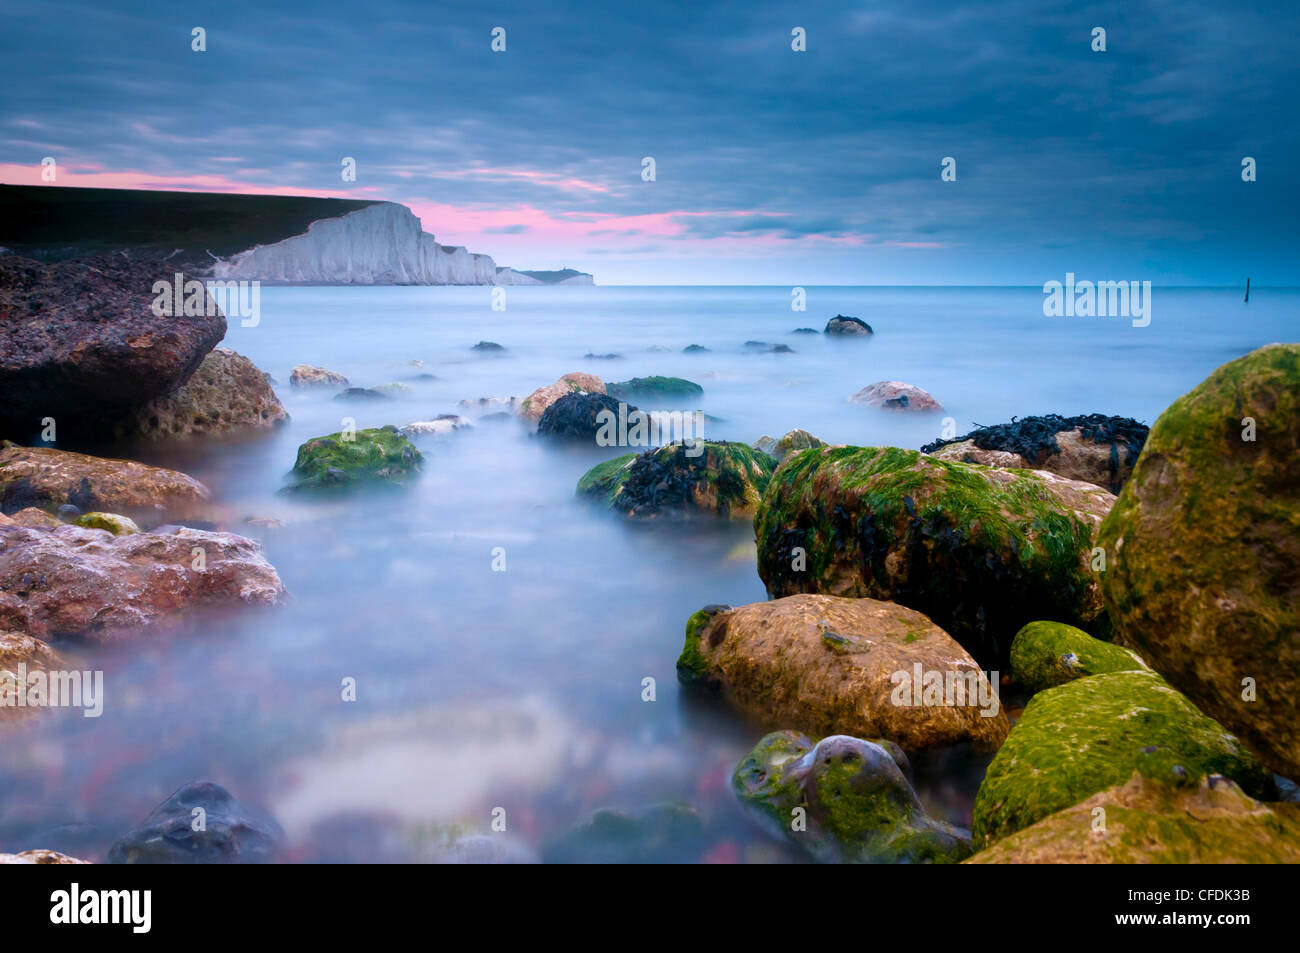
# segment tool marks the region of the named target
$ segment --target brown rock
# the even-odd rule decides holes
[[[537,389],[519,405],[518,414],[528,420],[536,422],[555,401],[571,393],[606,394],[606,387],[601,377],[581,372],[572,372],[564,375],[554,383]]]
[[[295,388],[312,387],[345,387],[349,385],[349,380],[343,375],[326,369],[303,364],[295,366],[291,371],[290,380],[290,385]]]
[[[943,410],[942,405],[925,391],[913,385],[896,381],[883,381],[868,385],[848,399],[852,402],[883,409],[912,411],[913,412],[939,412]]]
[[[53,851],[37,849],[24,851],[17,854],[0,854],[0,865],[9,864],[88,864],[89,862]]]
[[[968,741],[983,749],[994,749],[1005,739],[1010,725],[984,673],[958,643],[919,612],[892,603],[821,595],[798,595],[736,608],[712,607],[695,614],[688,623],[685,647],[677,665],[680,678],[720,688],[740,707],[772,728],[793,728],[820,736],[838,734],[893,740],[906,750],[941,748]],[[935,672],[953,685],[960,679],[973,690],[963,704],[956,694],[933,705],[913,703],[911,687],[916,665],[925,673]],[[992,713],[985,718],[980,705],[980,690]],[[907,698],[899,693],[906,681]]]
[[[973,440],[965,440],[943,446],[931,454],[939,459],[997,467],[1035,469],[1050,471],[1068,479],[1090,483],[1118,492],[1131,475],[1133,467],[1127,460],[1127,454],[1119,453],[1117,467],[1113,472],[1110,443],[1100,444],[1083,437],[1079,428],[1055,434],[1060,453],[1041,453],[1033,460],[1028,460],[1021,454],[1009,451],[989,450],[978,448]]]
[[[0,631],[0,724],[19,720],[42,709],[35,707],[19,707],[10,700],[6,701],[6,695],[18,688],[15,681],[20,663],[24,665],[28,671],[58,669],[63,667],[63,662],[58,653],[47,644],[31,636],[18,632]]]
[[[12,513],[31,507],[52,510],[68,502],[85,511],[102,511],[128,516],[147,528],[169,520],[201,520],[208,510],[209,491],[204,485],[183,473],[130,461],[98,457],[47,448],[22,447],[7,443],[0,447],[0,511]]]
[[[11,518],[5,517],[13,524],[29,528],[53,528],[61,525],[61,521],[55,516],[43,510],[33,507],[28,507],[15,513]]]
[[[281,581],[256,542],[231,534],[182,529],[169,534],[146,533],[122,536],[66,525],[48,531],[0,525],[0,628],[17,628],[39,638],[74,636],[103,641],[138,630],[160,627],[197,608],[276,604],[285,593]]]
[[[227,348],[219,347],[208,354],[188,382],[173,394],[152,401],[123,421],[118,428],[119,437],[136,435],[149,439],[182,438],[223,434],[250,429],[268,429],[288,418],[266,377],[249,359]]]

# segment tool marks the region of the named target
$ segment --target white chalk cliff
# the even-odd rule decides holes
[[[502,285],[595,284],[591,276],[581,273],[556,281],[543,281],[511,268],[498,268],[490,256],[472,253],[463,247],[439,245],[432,234],[422,231],[421,222],[406,206],[384,201],[338,217],[314,221],[304,233],[272,244],[255,246],[212,264],[211,277],[221,280],[256,280],[270,284],[285,283],[389,285]]]

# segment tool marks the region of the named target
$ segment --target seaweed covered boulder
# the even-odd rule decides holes
[[[1188,776],[1172,781],[1135,772],[1129,780],[1045,818],[969,858],[965,863],[1155,864],[1300,864],[1300,804],[1292,802],[1264,803],[1249,797],[1238,785],[1221,775]]]
[[[535,422],[539,420],[548,408],[560,398],[572,393],[606,394],[606,386],[602,379],[598,376],[581,372],[572,372],[564,375],[554,383],[539,388],[522,401],[518,408],[519,415],[527,420]]]
[[[986,668],[1004,669],[1013,635],[1027,622],[1049,617],[1084,627],[1103,627],[1101,603],[1091,559],[1093,533],[1115,498],[1101,488],[1038,471],[1006,470],[941,461],[909,449],[841,447],[806,450],[787,457],[767,486],[755,521],[759,573],[772,597],[811,592],[888,600],[921,611],[952,636]]]
[[[313,438],[299,447],[294,468],[290,473],[291,483],[284,488],[284,492],[299,492],[313,490],[339,490],[368,485],[405,485],[415,478],[422,465],[423,457],[409,439],[391,426]]]
[[[898,381],[881,381],[866,386],[849,398],[850,402],[880,409],[916,412],[942,412],[943,406],[927,392],[914,385]]]
[[[649,402],[693,398],[703,394],[703,388],[698,384],[688,380],[675,377],[653,376],[618,382],[613,382],[607,385],[606,392],[614,398],[625,401],[637,399]]]
[[[974,843],[979,847],[990,844],[1109,787],[1125,782],[1135,770],[1151,771],[1150,765],[1166,765],[1173,774],[1221,774],[1234,780],[1254,797],[1268,798],[1275,794],[1272,777],[1235,736],[1199,710],[1157,675],[1149,672],[1115,672],[1074,680],[1035,695],[990,764],[976,797],[973,822]]]
[[[697,443],[668,445],[636,455],[625,455],[599,465],[580,478],[578,492],[630,517],[641,518],[708,513],[731,519],[752,520],[762,493],[775,470],[775,460],[743,443],[701,441]]]
[[[840,734],[891,739],[908,752],[969,743],[982,750],[994,750],[1006,737],[1009,727],[994,685],[955,641],[920,613],[892,603],[818,595],[800,595],[734,608],[713,605],[694,614],[687,623],[685,645],[676,666],[681,681],[720,690],[734,704],[768,727],[789,726],[815,735]]]
[[[1010,651],[1011,678],[1031,692],[1042,691],[1078,678],[1118,671],[1151,671],[1137,654],[1126,648],[1094,638],[1076,627],[1049,621],[1034,621],[1022,628],[1015,636]]]
[[[825,335],[840,336],[868,336],[873,334],[873,330],[869,324],[856,317],[846,316],[838,314],[829,320],[824,331]]]
[[[110,512],[129,517],[147,528],[171,521],[196,521],[209,517],[209,489],[184,473],[131,461],[99,457],[42,447],[21,447],[5,441],[0,447],[0,512],[11,513],[34,507],[51,513],[68,504],[80,511]]]
[[[1095,413],[1070,417],[1050,415],[1015,418],[1011,423],[980,427],[966,435],[949,440],[937,440],[920,448],[941,459],[999,467],[1047,470],[1067,478],[1092,483],[1118,493],[1131,474],[1150,429],[1134,419]]]
[[[762,436],[754,444],[755,448],[771,456],[780,463],[785,457],[800,450],[826,446],[826,443],[805,430],[795,429],[788,432],[778,439],[774,439],[766,435]]]
[[[630,419],[631,415],[639,413],[637,409],[605,394],[574,392],[561,396],[548,406],[538,421],[537,432],[539,436],[556,439],[596,443],[603,430],[608,432],[611,422],[619,419],[621,405],[624,418]]]
[[[131,519],[117,514],[98,512],[83,513],[72,521],[73,525],[89,529],[98,529],[106,531],[115,536],[128,535],[141,532],[140,528]]]
[[[928,816],[892,752],[881,744],[843,735],[828,736],[817,742],[798,732],[786,730],[766,735],[735,769],[731,785],[739,800],[767,826],[823,863],[956,863],[970,854],[969,833]]]
[[[1192,391],[1175,401],[1155,422],[1134,472],[1098,535],[1112,563],[1101,581],[1118,639],[1136,649],[1161,674],[1205,710],[1243,738],[1277,773],[1300,778],[1300,515],[1300,344],[1273,344],[1221,366]]]
[[[228,864],[267,863],[276,860],[284,835],[278,824],[262,811],[245,806],[219,785],[209,782],[197,782],[180,789],[152,812],[141,825],[115,842],[108,852],[108,862],[114,864]],[[201,830],[194,830],[197,809],[202,809],[204,822]]]

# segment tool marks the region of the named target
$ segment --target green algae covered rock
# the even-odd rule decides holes
[[[1272,344],[1226,364],[1169,407],[1154,424],[1133,473],[1097,535],[1112,564],[1102,576],[1103,596],[1116,626],[1116,639],[1134,648],[1175,687],[1241,737],[1279,774],[1300,775],[1300,344]]]
[[[833,446],[802,451],[787,457],[766,488],[755,522],[759,573],[772,597],[809,592],[893,601],[924,613],[965,647],[986,668],[1004,667],[1014,633],[1031,620],[1050,618],[1105,632],[1101,603],[1091,559],[1093,532],[1115,499],[1104,489],[1039,471],[1002,469],[944,461],[908,449]]]
[[[380,428],[360,430],[352,434],[337,433],[309,440],[299,447],[295,465],[290,475],[292,482],[284,489],[289,492],[345,489],[367,484],[385,484],[402,485],[414,478],[422,463],[422,455],[410,441],[391,426]]]
[[[96,512],[91,512],[80,515],[73,521],[74,525],[85,528],[106,530],[116,536],[136,534],[142,532],[135,522],[127,517],[112,513]]]
[[[678,803],[660,803],[636,812],[627,813],[610,809],[599,809],[583,824],[551,842],[543,849],[542,858],[545,863],[685,863],[699,861],[705,834],[700,815],[689,805]]]
[[[1114,785],[1123,783],[1143,764],[1178,766],[1188,775],[1221,774],[1233,779],[1254,797],[1272,797],[1274,790],[1271,776],[1232,734],[1203,713],[1155,674],[1147,672],[1117,672],[1073,680],[1035,695],[990,764],[975,800],[972,835],[977,848],[988,845]]]
[[[765,736],[740,763],[733,774],[732,787],[739,800],[771,828],[821,862],[890,863],[955,863],[970,855],[968,833],[928,816],[904,774],[905,759],[894,746],[836,734],[816,742],[794,731],[778,731]]]
[[[751,519],[775,468],[775,461],[767,455],[741,443],[701,441],[660,447],[635,456],[626,455],[598,465],[580,479],[577,488],[578,494],[591,497],[630,517],[649,518],[667,514],[684,515],[706,512],[733,519]]]
[[[1107,789],[1071,807],[1051,815],[967,859],[966,863],[1065,863],[1286,864],[1300,863],[1300,804],[1289,802],[1264,804],[1247,796],[1237,784],[1219,775],[1190,776],[1169,780],[1135,772],[1125,784]]]
[[[1061,623],[1037,621],[1024,626],[1013,639],[1010,655],[1011,675],[1014,680],[1032,692],[1042,691],[1078,678],[1111,672],[1151,670],[1133,651],[1094,638],[1078,628]]]
[[[703,393],[703,388],[698,384],[682,378],[658,376],[635,378],[627,381],[607,383],[605,392],[610,396],[620,400],[638,399],[644,401],[697,397]]]

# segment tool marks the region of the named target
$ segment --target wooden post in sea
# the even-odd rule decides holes
[[[1245,295],[1244,300],[1247,304],[1249,300],[1250,284],[1250,279],[1248,276]]]

